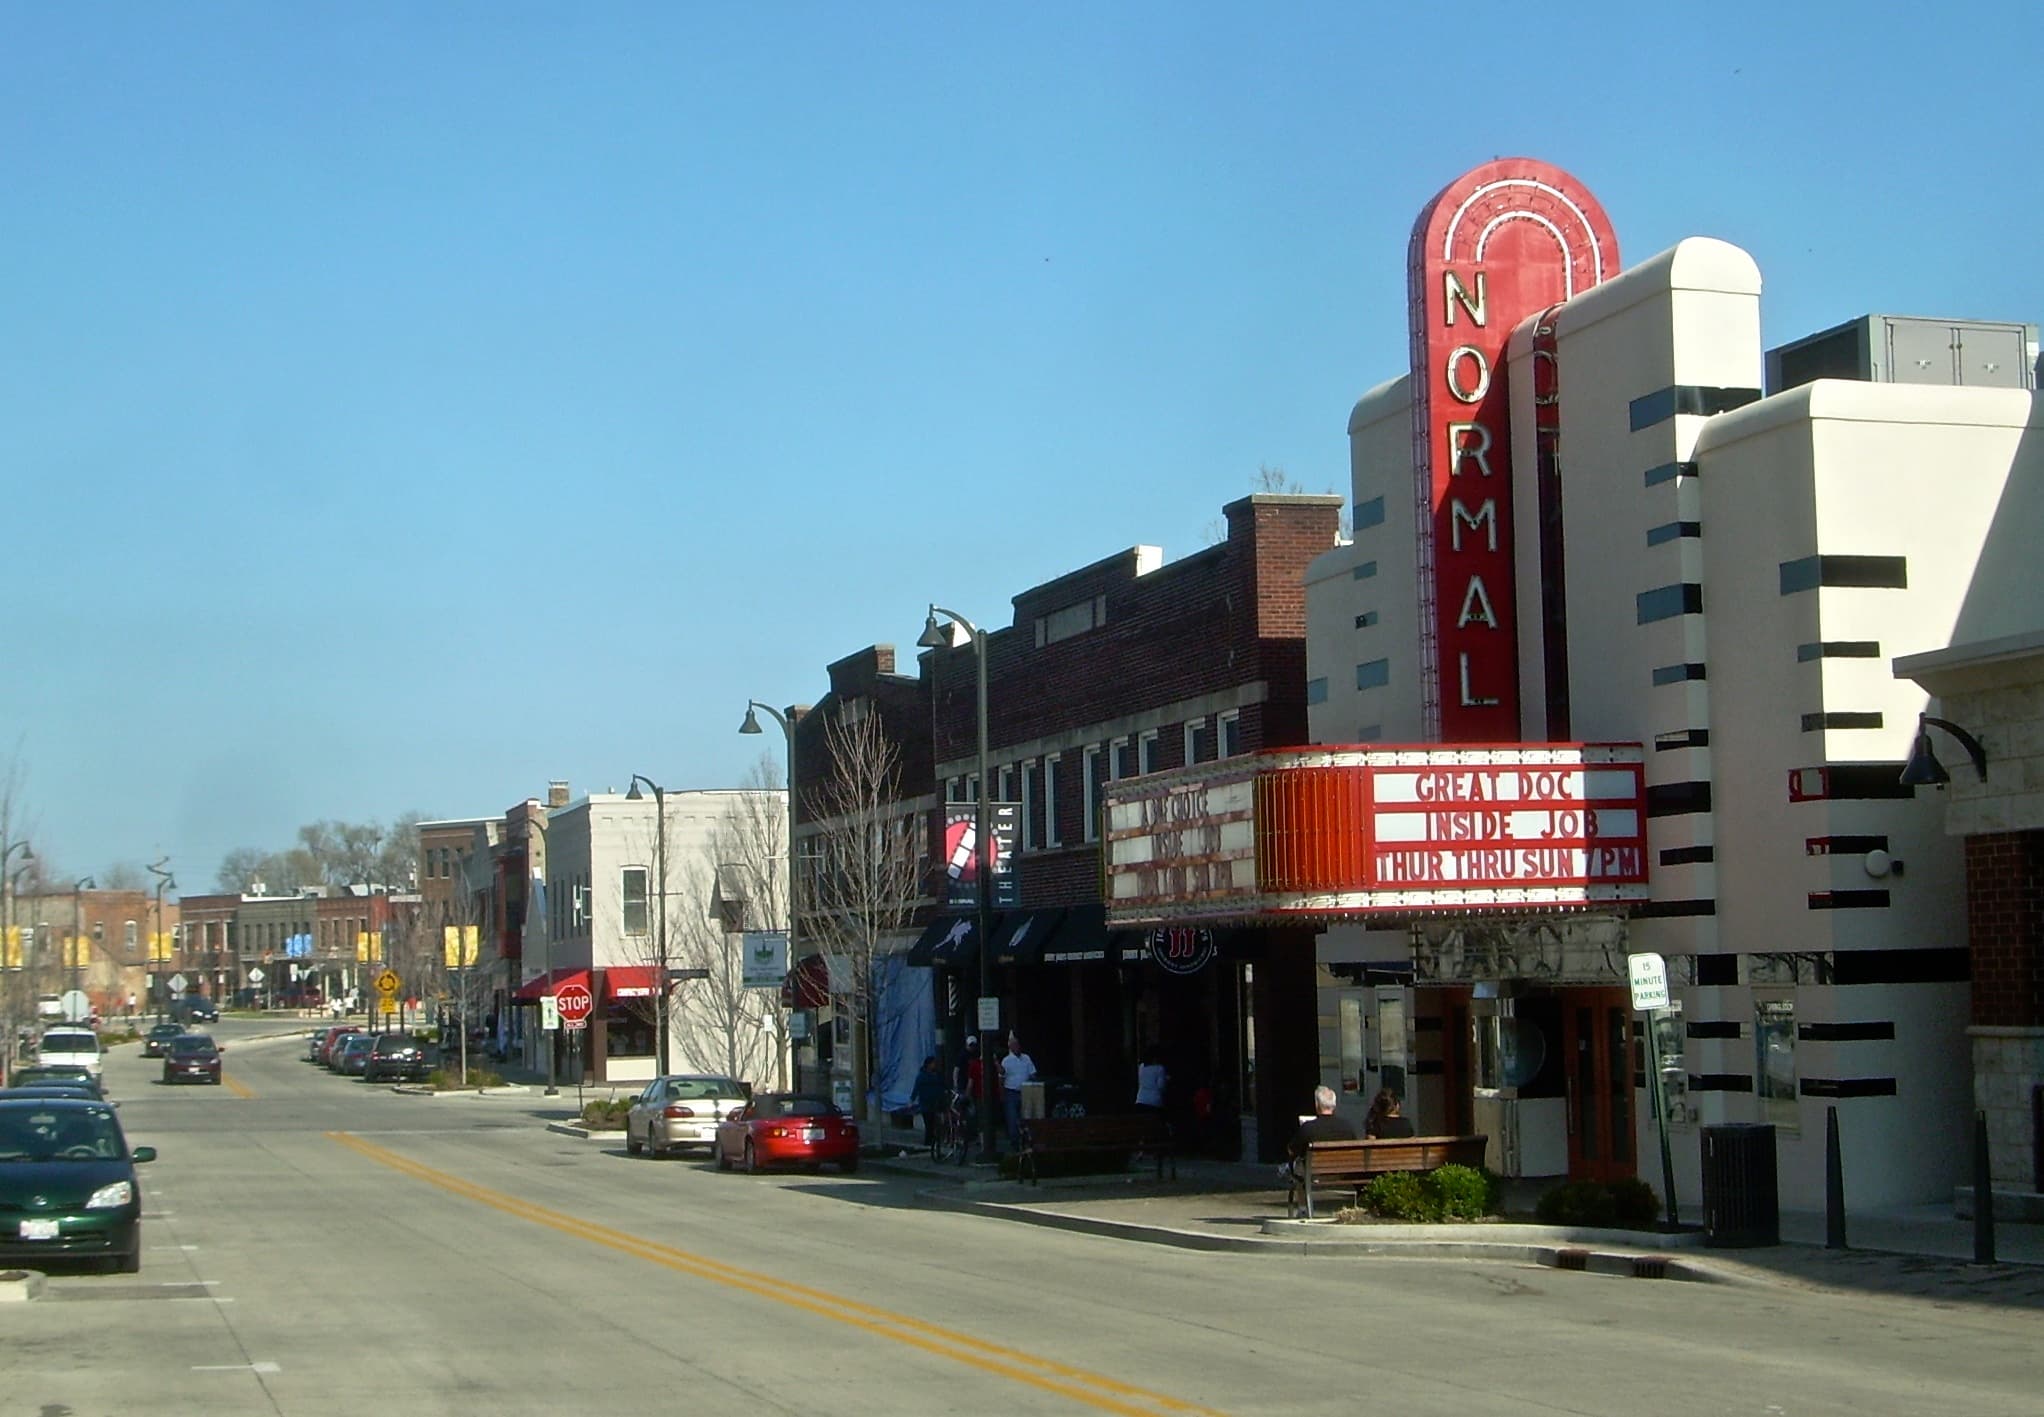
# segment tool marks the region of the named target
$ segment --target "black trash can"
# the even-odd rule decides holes
[[[1780,1244],[1775,1128],[1772,1124],[1742,1123],[1711,1125],[1702,1129],[1702,1169],[1705,1242],[1710,1247],[1733,1248],[1768,1246]]]

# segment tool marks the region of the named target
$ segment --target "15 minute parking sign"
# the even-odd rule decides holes
[[[1628,956],[1632,1008],[1637,1011],[1652,1011],[1670,1007],[1665,958],[1656,953],[1637,953]]]

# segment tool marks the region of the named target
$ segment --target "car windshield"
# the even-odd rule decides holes
[[[100,1050],[99,1038],[92,1033],[74,1032],[61,1034],[55,1033],[45,1034],[41,1044],[41,1051],[45,1053],[74,1054],[97,1054]]]
[[[68,1082],[89,1083],[90,1074],[84,1067],[76,1065],[48,1065],[18,1068],[13,1075],[15,1085],[26,1086],[41,1082]]]
[[[209,1053],[215,1050],[216,1045],[210,1037],[202,1035],[189,1035],[176,1038],[170,1044],[171,1052],[179,1054],[198,1054]]]
[[[0,1161],[114,1160],[124,1154],[121,1134],[111,1112],[103,1108],[61,1107],[46,1108],[0,1107]]]
[[[674,1100],[706,1100],[745,1097],[743,1086],[730,1079],[718,1077],[684,1077],[669,1079],[668,1094]]]

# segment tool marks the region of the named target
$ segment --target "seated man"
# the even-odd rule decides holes
[[[1294,1162],[1304,1155],[1305,1148],[1309,1143],[1323,1141],[1359,1140],[1355,1127],[1345,1119],[1334,1115],[1338,1095],[1330,1088],[1321,1084],[1313,1093],[1315,1115],[1301,1124],[1288,1146],[1288,1154]]]

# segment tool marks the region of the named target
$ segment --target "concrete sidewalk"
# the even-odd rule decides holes
[[[870,1165],[928,1180],[922,1196],[934,1203],[1006,1220],[1202,1250],[1332,1257],[1382,1256],[1513,1260],[1608,1274],[1756,1285],[1776,1284],[2008,1304],[2044,1310],[2044,1226],[2003,1223],[1996,1226],[1996,1265],[1975,1266],[1973,1222],[1955,1218],[1948,1206],[1847,1214],[1847,1250],[1826,1250],[1823,1214],[1783,1212],[1780,1246],[1744,1249],[1712,1249],[1698,1230],[1677,1235],[1574,1229],[1500,1220],[1463,1225],[1348,1224],[1288,1219],[1285,1193],[1271,1165],[1186,1159],[1160,1183],[1147,1165],[1120,1175],[1055,1178],[1033,1185],[1001,1180],[990,1165],[936,1165],[905,1130],[868,1128]]]

